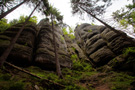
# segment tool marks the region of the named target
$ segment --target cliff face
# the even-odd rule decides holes
[[[58,52],[58,55],[60,62],[61,67],[69,67],[69,69],[72,65],[72,63],[71,59],[73,55],[77,55],[77,57],[75,58],[82,60],[90,62],[92,64],[97,67],[105,65],[107,65],[114,68],[126,66],[129,68],[133,69],[135,65],[133,65],[134,61],[134,59],[129,63],[129,58],[134,58],[134,53],[126,55],[125,57],[123,54],[123,50],[126,48],[131,47],[135,47],[133,43],[135,43],[130,41],[132,38],[129,37],[124,33],[120,31],[121,35],[103,26],[99,26],[87,24],[83,24],[81,25],[76,27],[75,32],[75,37],[77,37],[73,40],[70,39],[67,35],[63,35],[62,29],[57,26],[54,27],[55,33]],[[37,26],[33,24],[28,24],[23,31],[21,35],[18,39],[13,49],[8,58],[8,61],[20,66],[24,66],[28,65],[33,64],[45,69],[55,69],[54,46],[52,33],[51,26],[47,21],[42,20],[38,25],[39,28],[37,30]],[[0,34],[0,56],[2,53],[9,44],[10,42],[22,25],[18,24],[8,29],[3,33]],[[42,23],[45,22],[47,23]]]
[[[37,39],[37,47],[36,52],[35,63],[39,66],[43,68],[54,69],[55,69],[56,65],[55,64],[55,56],[54,49],[53,36],[51,28],[52,27],[48,24],[43,24],[45,25],[41,26]],[[70,56],[68,54],[67,49],[67,45],[63,36],[63,34],[62,30],[58,27],[55,26],[54,28],[55,32],[56,43],[58,52],[58,56],[60,63],[61,66],[64,67],[71,67],[71,63]]]
[[[103,26],[99,26],[87,24],[83,24],[81,25],[76,27],[75,32],[76,41],[77,43],[87,56],[92,63],[96,66],[102,66],[108,63],[108,61],[110,66],[111,66],[110,62],[113,62],[113,59],[117,59],[115,57],[119,58],[122,57],[122,59],[121,63],[124,63],[128,62],[128,61],[123,55],[123,50],[128,47],[134,47],[134,44],[135,42],[132,42],[129,40],[134,39],[129,37],[123,32],[119,31],[118,32],[122,34],[120,36],[119,34],[114,32],[114,31],[107,28]],[[120,62],[120,59],[115,61],[117,61],[117,63]],[[120,64],[117,66],[121,67],[122,64],[120,66]]]
[[[37,35],[37,30],[35,26],[37,25],[30,23],[24,28],[24,29],[17,41],[7,60],[11,62],[20,66],[25,66],[31,64],[33,57],[33,51],[35,43],[36,33]],[[18,25],[13,26],[5,31],[4,33],[0,33],[0,56],[6,48],[7,48],[10,43],[11,40],[12,42],[12,38],[15,37],[16,34],[22,26],[22,24],[18,24]]]
[[[42,68],[47,69],[55,69],[56,65],[55,64],[55,60],[54,55],[55,57],[54,48],[53,37],[51,27],[48,23],[45,23],[41,25],[39,24],[40,29],[38,28],[40,30],[37,30],[37,26],[30,23],[30,24],[27,25],[21,34],[21,35],[18,39],[13,49],[8,58],[8,62],[9,61],[15,64],[20,66],[24,66],[32,64],[37,65]],[[58,57],[60,62],[61,67],[71,67],[71,63],[70,57],[68,54],[67,49],[67,45],[64,39],[62,30],[58,27],[54,27],[55,31],[55,35],[57,46],[58,53]],[[3,33],[0,34],[0,56],[3,52],[8,46],[13,37],[14,37],[20,28],[21,28],[22,24],[18,24],[8,29]]]

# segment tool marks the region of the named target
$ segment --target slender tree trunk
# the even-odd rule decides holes
[[[80,6],[81,9],[85,11],[85,12],[89,14],[94,18],[103,24],[108,28],[112,30],[118,34],[122,35],[121,34],[123,33],[121,33],[111,26],[101,20],[91,13],[86,10]]]
[[[54,47],[55,57],[56,67],[56,71],[59,77],[59,78],[63,78],[61,71],[60,65],[58,57],[58,52],[57,48],[55,35],[54,28],[53,18],[51,14],[52,25],[52,29],[53,37]]]
[[[117,30],[111,26],[101,20],[91,13],[86,10],[82,7],[80,6],[81,9],[85,11],[85,12],[89,14],[94,18],[103,24],[108,28],[111,30],[112,30],[116,33],[121,36],[126,40],[130,42],[134,45],[135,45],[134,41],[135,42],[133,39],[131,39],[127,38],[127,36]]]
[[[4,51],[0,58],[0,67],[2,67],[7,58],[9,54],[13,48],[13,47],[21,33],[26,25],[31,16],[39,5],[39,3],[34,9],[26,20],[23,25],[20,29],[16,35],[10,43],[6,50]]]
[[[101,20],[91,13],[86,10],[80,6],[81,9],[85,11],[85,12],[89,14],[94,18],[96,19],[103,24],[108,28],[114,30],[114,28],[109,25]]]
[[[5,12],[0,15],[0,20],[10,13],[23,4],[27,1],[29,0],[24,0],[24,1],[14,7],[9,10]]]

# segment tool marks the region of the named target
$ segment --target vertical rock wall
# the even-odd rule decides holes
[[[7,60],[17,65],[21,66],[25,66],[31,64],[33,56],[33,51],[35,43],[36,33],[37,35],[37,29],[35,24],[31,23],[27,24],[23,31],[18,39],[11,52],[10,55],[9,55]],[[18,24],[14,26],[13,26],[5,31],[4,33],[0,33],[0,54],[1,56],[3,52],[8,46],[17,33],[19,31],[23,24]]]
[[[44,24],[40,29],[37,39],[37,48],[36,52],[35,63],[40,67],[50,69],[55,69],[56,65],[55,64],[55,60],[54,55],[55,57],[54,48],[53,37],[51,29],[51,26],[48,24]],[[65,40],[63,36],[63,32],[62,31],[59,27],[55,26],[54,28],[55,32],[56,43],[58,52],[58,56],[60,63],[61,66],[64,67],[71,67],[71,64],[70,57],[67,52],[67,46]]]

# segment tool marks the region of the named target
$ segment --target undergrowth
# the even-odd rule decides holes
[[[89,63],[84,61],[85,60],[78,60],[76,55],[77,54],[71,56],[71,58],[73,63],[72,68],[62,68],[62,72],[64,79],[60,79],[56,74],[54,71],[49,71],[43,70],[38,67],[34,66],[31,66],[25,69],[31,72],[31,73],[43,78],[42,80],[40,80],[25,73],[12,69],[7,68],[11,71],[10,72],[6,73],[1,70],[0,71],[0,90],[34,90],[35,85],[37,85],[38,86],[40,90],[57,90],[52,87],[54,86],[49,86],[49,82],[44,84],[43,79],[46,79],[50,80],[56,83],[58,83],[65,86],[66,88],[63,90],[95,90],[96,86],[95,87],[93,83],[100,84],[98,85],[107,83],[110,89],[113,90],[129,90],[127,89],[131,88],[131,83],[134,82],[135,82],[135,78],[134,76],[130,76],[124,73],[120,72],[115,72],[109,71],[111,72],[106,73],[106,76],[99,75],[102,73],[97,72]],[[94,78],[95,77],[97,78]]]

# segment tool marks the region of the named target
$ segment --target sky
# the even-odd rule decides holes
[[[66,23],[71,26],[76,26],[77,24],[86,23],[92,23],[90,19],[87,17],[83,17],[86,19],[84,20],[80,19],[80,16],[79,15],[75,15],[73,16],[71,12],[72,10],[70,4],[70,0],[48,0],[50,3],[51,4],[59,10],[64,17],[64,18],[63,22]],[[29,15],[33,9],[31,6],[31,8],[25,5],[22,5],[22,6],[18,8],[14,11],[5,17],[9,20],[8,21],[15,19],[17,19],[22,15]],[[107,19],[111,17],[112,12],[113,12],[119,9],[125,5],[133,2],[131,1],[133,0],[129,0],[127,3],[127,0],[114,0],[114,1],[113,5],[109,8],[107,9],[107,13],[102,17],[105,19]],[[41,14],[42,13],[35,11],[37,12],[34,12],[33,16],[37,16],[38,18],[38,23],[41,19],[45,18],[45,16]],[[94,24],[96,24],[100,25],[102,24],[97,21],[95,21]]]

